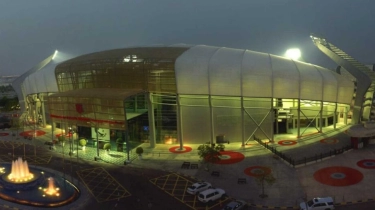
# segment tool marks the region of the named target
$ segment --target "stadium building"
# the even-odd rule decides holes
[[[192,144],[229,142],[243,145],[256,138],[274,140],[276,135],[292,133],[299,137],[315,133],[322,133],[370,118],[371,109],[365,109],[366,98],[360,96],[370,95],[374,93],[366,89],[356,68],[348,68],[342,65],[336,71],[274,55],[247,50],[199,45],[172,45],[128,48],[110,50],[88,54],[62,61],[58,61],[59,53],[52,55],[32,69],[19,77],[13,84],[17,92],[25,119],[52,126],[52,132],[58,128],[68,131],[72,129],[77,131],[79,135],[101,142],[113,142],[118,138],[140,142],[149,142],[152,148],[157,144]],[[316,40],[321,38],[312,36],[314,42],[317,46],[322,44]]]

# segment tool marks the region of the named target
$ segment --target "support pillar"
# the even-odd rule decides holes
[[[151,148],[155,148],[156,143],[155,134],[155,124],[154,109],[152,97],[152,93],[147,93],[147,99],[148,109],[148,113],[149,131],[149,136],[150,146]]]
[[[182,135],[183,137],[182,124],[182,112],[180,102],[180,96],[178,95],[176,95],[177,113],[177,134],[180,146],[180,150],[183,150],[183,142]]]

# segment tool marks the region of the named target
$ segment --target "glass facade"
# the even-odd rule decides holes
[[[78,57],[59,64],[56,68],[56,79],[59,93],[52,95],[48,98],[48,107],[52,121],[66,127],[73,125],[84,127],[94,127],[106,129],[110,129],[121,136],[120,130],[127,131],[127,137],[131,140],[141,141],[146,139],[148,135],[149,124],[147,116],[148,108],[146,97],[147,92],[153,92],[152,106],[155,114],[154,123],[157,143],[163,143],[165,137],[177,139],[176,106],[176,83],[174,69],[175,59],[188,48],[181,47],[171,47],[163,48],[153,47],[147,48],[121,49],[95,53]]]

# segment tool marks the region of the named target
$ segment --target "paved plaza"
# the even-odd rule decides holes
[[[225,144],[225,150],[222,154],[222,159],[217,163],[207,165],[201,161],[197,153],[198,144],[184,145],[184,150],[179,150],[179,145],[157,144],[155,148],[150,148],[148,143],[143,143],[144,153],[139,159],[133,150],[129,153],[129,161],[126,152],[111,151],[107,154],[103,149],[99,150],[100,160],[94,161],[97,151],[95,147],[88,147],[84,150],[79,146],[74,146],[74,153],[71,153],[69,144],[64,146],[56,145],[54,149],[46,143],[53,139],[48,130],[41,128],[37,130],[42,130],[46,133],[31,140],[17,136],[12,136],[9,130],[0,131],[0,148],[6,149],[9,153],[0,155],[0,162],[10,162],[13,158],[12,149],[16,148],[22,153],[24,144],[28,145],[25,157],[30,164],[41,165],[48,163],[52,157],[63,157],[68,168],[70,163],[80,162],[108,164],[116,171],[146,168],[165,171],[158,177],[149,178],[150,183],[182,203],[186,204],[189,209],[202,209],[195,200],[191,200],[183,193],[187,186],[197,180],[202,180],[212,182],[213,186],[225,189],[229,199],[243,199],[251,206],[261,208],[286,208],[297,209],[300,202],[315,197],[332,196],[338,206],[361,201],[369,201],[375,199],[375,193],[372,189],[375,185],[375,177],[372,175],[375,169],[375,145],[369,145],[365,148],[355,150],[351,149],[337,154],[332,153],[331,157],[321,159],[317,158],[314,162],[308,162],[294,166],[275,155],[256,141],[250,141],[244,147],[239,143],[233,143]],[[332,151],[337,151],[350,144],[350,138],[345,133],[347,126],[342,127],[324,135],[319,134],[307,135],[298,140],[292,134],[276,136],[275,142],[267,142],[268,145],[288,157],[296,159],[308,158]],[[92,199],[99,203],[108,200],[121,199],[133,196],[126,184],[122,184],[102,167],[86,168],[75,169],[77,177],[81,180],[82,186],[88,189]],[[269,197],[261,198],[262,189],[257,183],[253,172],[260,171],[274,175],[276,182],[272,185],[265,185],[265,193]],[[174,181],[179,180],[171,189],[159,183]],[[209,206],[209,209],[220,209],[220,204]],[[105,186],[99,181],[104,179],[109,180]],[[44,150],[43,154],[35,156],[40,150]]]

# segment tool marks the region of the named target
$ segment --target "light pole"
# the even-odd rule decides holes
[[[128,139],[129,139],[127,133],[127,131],[123,131],[122,134],[123,143],[124,141],[126,144],[127,159],[127,163],[131,162],[130,161],[130,157],[129,154],[130,148],[128,147],[130,147]]]
[[[74,153],[74,136],[75,130],[71,127],[69,127],[69,147],[70,151],[69,154],[71,157]]]
[[[36,101],[33,101],[34,109],[35,107],[34,120],[34,133],[32,139],[32,140],[34,147],[34,161],[36,164],[36,147],[35,143],[36,133],[36,125],[38,116],[37,105]]]
[[[78,156],[78,151],[79,137],[79,133],[80,133],[77,124],[76,127],[76,138],[77,136],[76,141],[77,145],[76,143],[77,157],[77,162],[78,164],[78,159],[79,161]]]
[[[97,150],[97,158],[99,159],[100,158],[99,153],[99,143],[98,132],[98,128],[96,125],[95,129],[96,133],[96,140],[97,146],[96,144]]]

